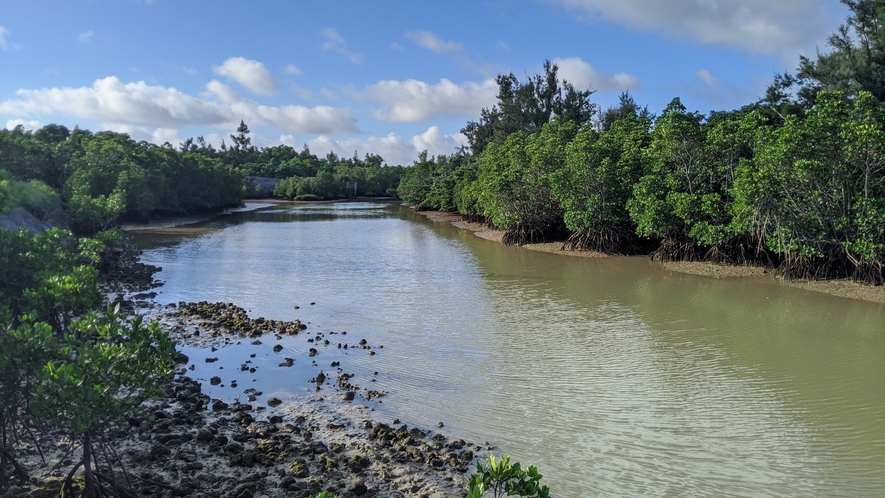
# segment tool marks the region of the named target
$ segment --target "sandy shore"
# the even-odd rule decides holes
[[[835,296],[885,304],[885,286],[871,286],[858,284],[847,279],[819,281],[788,281],[777,279],[785,285]],[[731,278],[768,276],[776,278],[772,269],[758,266],[737,266],[719,265],[708,262],[671,262],[662,264],[664,268],[671,271],[715,278]],[[419,211],[420,214],[435,222],[447,222],[458,228],[473,232],[477,237],[501,243],[505,231],[489,228],[486,224],[466,221],[459,214],[433,211]],[[610,256],[600,252],[563,250],[563,242],[550,242],[539,244],[527,244],[521,247],[528,250],[560,254],[565,256],[598,258]]]

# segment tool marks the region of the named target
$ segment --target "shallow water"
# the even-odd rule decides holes
[[[211,395],[232,398],[252,387],[281,398],[303,396],[314,390],[307,380],[337,360],[358,385],[390,392],[382,401],[363,402],[385,416],[428,428],[443,420],[446,433],[495,444],[521,462],[538,465],[556,496],[885,496],[885,306],[792,289],[766,277],[715,279],[669,272],[643,258],[584,259],[504,247],[443,223],[433,223],[395,204],[380,201],[286,206],[228,216],[183,229],[138,233],[146,262],[162,266],[158,302],[229,301],[250,310],[250,316],[310,322],[308,331],[325,333],[331,347],[308,345],[303,336],[228,346],[217,351],[186,350],[199,367],[194,376],[220,375],[225,387],[204,385]],[[354,342],[365,337],[378,354],[337,349],[336,342]],[[246,359],[259,368],[253,376],[238,370]],[[286,356],[300,355],[291,369],[276,366]],[[317,346],[320,354],[309,360],[303,352]],[[279,342],[286,349],[276,354],[270,348]],[[202,363],[209,356],[219,357],[217,364]]]

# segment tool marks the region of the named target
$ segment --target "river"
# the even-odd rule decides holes
[[[358,379],[390,394],[368,403],[380,416],[431,429],[444,421],[444,433],[493,444],[524,464],[538,465],[555,496],[885,496],[885,306],[808,292],[765,277],[719,279],[673,273],[642,257],[590,259],[534,252],[480,239],[447,223],[428,221],[414,212],[391,202],[343,202],[275,206],[231,215],[187,227],[142,232],[136,235],[145,262],[163,267],[156,302],[229,301],[265,318],[310,322],[308,330],[367,339],[378,354],[334,348],[339,336],[317,356],[319,367],[336,360]],[[276,368],[277,357],[262,349],[254,363],[263,367],[248,386],[243,379],[238,389],[203,384],[212,396],[234,397],[250,386],[285,398],[311,395],[307,381],[318,369],[302,359],[290,370]],[[249,345],[243,344],[214,351],[231,376]],[[281,355],[303,353],[310,345],[302,337],[283,338]],[[195,377],[211,375],[199,360]],[[187,350],[193,358],[209,355],[208,351]]]

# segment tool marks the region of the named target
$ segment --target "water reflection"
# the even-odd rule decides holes
[[[503,247],[442,223],[433,223],[391,203],[341,203],[280,208],[236,214],[195,227],[194,233],[139,234],[148,262],[163,266],[160,301],[232,301],[264,317],[308,321],[312,330],[349,332],[386,346],[377,357],[321,350],[322,362],[339,359],[360,378],[379,370],[378,386],[392,393],[377,410],[427,428],[444,419],[447,430],[483,441],[499,442],[520,461],[536,463],[562,496],[611,495],[775,495],[779,496],[878,495],[885,492],[885,369],[884,306],[799,291],[765,278],[715,279],[670,273],[644,258],[580,259]],[[284,391],[269,378],[259,381]]]

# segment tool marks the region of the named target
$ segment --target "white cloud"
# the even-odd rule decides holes
[[[559,68],[558,74],[561,80],[565,80],[574,85],[576,89],[581,90],[588,88],[605,92],[619,92],[627,90],[635,91],[641,88],[640,80],[635,76],[625,73],[610,74],[601,72],[579,58],[572,57],[568,58],[556,58],[552,60]]]
[[[276,82],[270,73],[262,63],[255,60],[246,59],[242,57],[231,57],[224,62],[221,66],[213,66],[212,68],[215,73],[233,80],[241,84],[253,92],[264,95],[271,95],[277,93],[277,87]]]
[[[325,39],[325,41],[321,46],[322,49],[334,52],[344,56],[349,59],[351,63],[358,64],[362,62],[362,55],[349,50],[347,47],[347,43],[337,30],[330,28],[325,28],[320,32]]]
[[[195,75],[199,73],[199,71],[195,68],[190,67],[186,66],[182,66],[182,71],[190,75]]]
[[[27,130],[36,130],[42,127],[41,122],[34,120],[27,121],[20,119],[14,119],[6,121],[5,129],[11,130],[20,125]]]
[[[351,132],[356,132],[355,120],[349,110],[327,106],[316,106],[310,109],[304,106],[288,105],[277,107],[262,105],[241,96],[226,85],[213,79],[206,87],[208,94],[215,97],[218,101],[228,107],[232,114],[251,123],[258,125],[269,125],[294,133],[313,134]]]
[[[176,147],[185,140],[180,136],[178,129],[170,128],[156,128],[152,130],[146,127],[135,126],[123,123],[102,123],[100,128],[120,133],[127,133],[134,141],[145,141],[156,144],[161,145],[167,142]]]
[[[708,86],[713,86],[718,80],[707,70],[702,68],[696,71],[695,74],[696,78],[704,83]]]
[[[508,51],[508,53],[511,49],[508,44],[507,44],[503,41],[499,40],[496,44],[495,49],[501,51]]]
[[[831,0],[626,0],[546,0],[552,3],[563,5],[588,21],[606,20],[637,30],[663,33],[693,40],[706,44],[721,43],[751,52],[780,56],[791,62],[795,62],[797,54],[813,55],[815,46],[824,42],[826,34],[832,32],[841,19],[833,16],[835,1]]]
[[[419,30],[417,31],[410,31],[404,36],[420,47],[430,50],[439,55],[444,55],[459,52],[463,50],[464,46],[459,43],[451,41],[443,41],[440,37],[433,33],[428,31]]]
[[[408,165],[416,161],[420,152],[424,150],[428,151],[429,155],[450,154],[454,153],[459,146],[466,145],[467,141],[465,137],[459,133],[452,135],[444,135],[440,133],[437,127],[433,126],[423,133],[406,140],[400,135],[393,133],[380,137],[333,139],[325,135],[309,140],[307,144],[313,154],[322,156],[330,151],[342,157],[352,157],[355,150],[359,157],[364,157],[366,153],[376,154],[382,157],[388,165]],[[296,142],[294,136],[280,136],[280,141],[294,147],[298,147],[302,144]]]
[[[14,43],[7,40],[7,38],[10,33],[4,26],[0,26],[0,49],[8,51],[13,50],[19,49],[20,47],[19,45]]]
[[[422,81],[410,79],[404,81],[384,80],[370,86],[363,92],[363,97],[385,106],[374,113],[377,119],[395,122],[425,122],[441,115],[466,115],[477,116],[481,108],[495,104],[498,87],[495,81],[490,79],[478,83],[472,82],[456,84],[447,79],[441,79],[439,83],[432,85]]]
[[[441,134],[437,126],[432,126],[423,133],[412,137],[411,142],[416,152],[427,150],[429,155],[451,154],[460,147],[468,145],[468,140],[463,134],[459,133],[446,135]]]
[[[289,64],[283,68],[283,72],[286,74],[294,75],[295,74],[301,74],[304,72],[294,64]]]
[[[94,35],[94,32],[90,30],[79,34],[77,38],[80,43],[87,43],[91,42]]]
[[[163,128],[178,128],[182,126],[211,126],[229,128],[237,125],[241,119],[252,125],[276,127],[288,132],[310,134],[356,132],[355,120],[348,109],[319,106],[311,108],[290,105],[277,107],[261,105],[243,97],[223,83],[213,80],[206,86],[207,91],[202,98],[190,96],[172,88],[148,85],[144,82],[124,83],[114,76],[95,81],[91,87],[38,89],[34,90],[23,89],[16,92],[17,98],[0,103],[0,114],[11,114],[17,117],[60,113],[82,118],[123,125]]]

